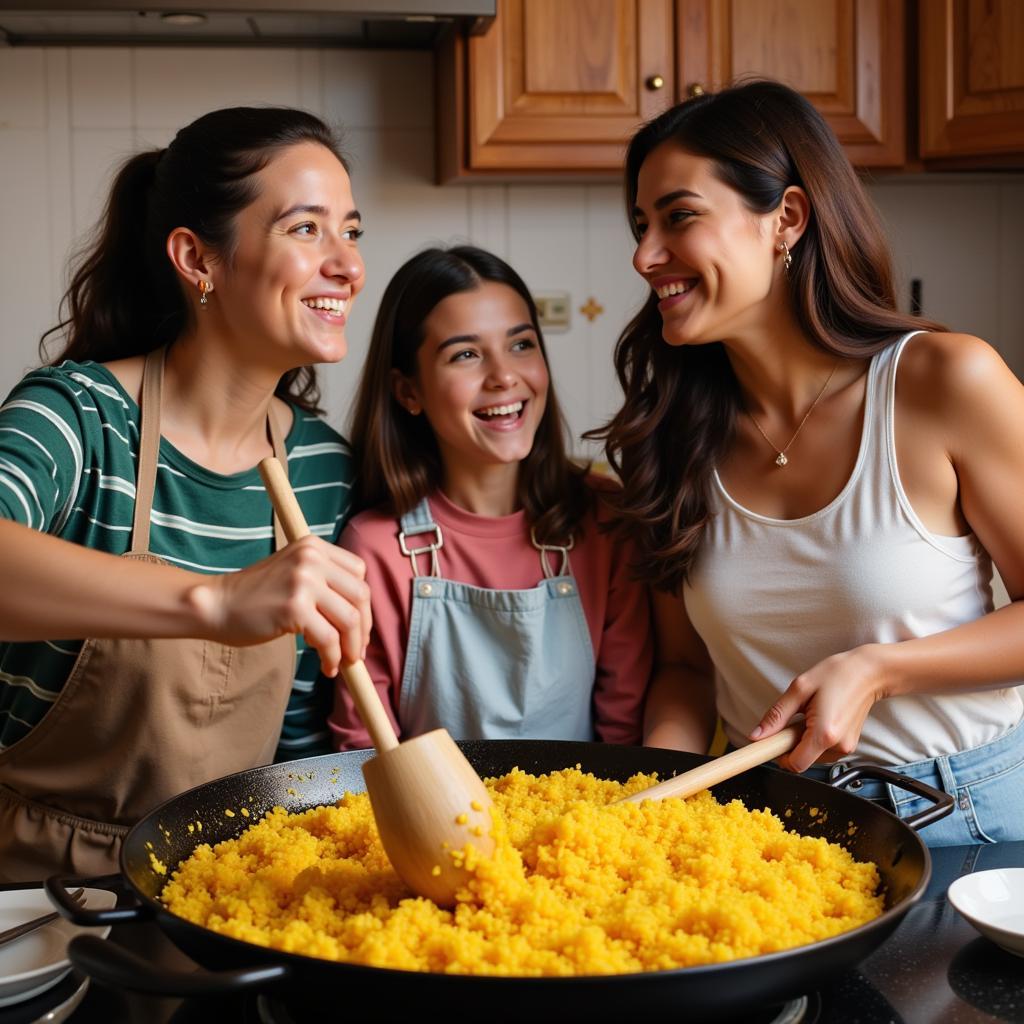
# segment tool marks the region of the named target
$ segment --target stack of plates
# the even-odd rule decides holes
[[[71,938],[81,932],[106,937],[111,928],[82,928],[60,918],[55,921],[5,945],[0,947],[0,1024],[7,1018],[3,1008],[38,997],[61,982],[72,970],[67,956],[67,946]],[[13,889],[0,892],[0,932],[55,910],[42,889]],[[86,889],[84,906],[90,909],[106,909],[114,906],[116,895],[108,890]]]

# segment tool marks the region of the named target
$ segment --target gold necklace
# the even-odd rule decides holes
[[[752,413],[747,412],[754,425],[768,443],[777,453],[775,460],[775,464],[780,467],[784,467],[789,463],[786,453],[792,445],[812,412],[826,391],[839,365],[839,361],[837,360],[824,384],[805,414],[785,447],[779,449],[771,440],[760,425]]]

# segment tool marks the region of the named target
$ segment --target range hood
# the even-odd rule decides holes
[[[41,0],[17,2],[0,1],[0,46],[250,46],[393,48],[431,49],[443,32],[452,24],[471,34],[485,31],[495,16],[496,0],[205,0],[163,0]]]

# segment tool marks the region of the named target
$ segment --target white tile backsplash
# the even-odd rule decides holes
[[[47,192],[46,212],[39,212],[40,219],[47,233],[48,250],[44,270],[45,280],[41,283],[46,298],[62,293],[68,273],[67,259],[74,237],[73,213],[70,184],[74,177],[71,152],[70,53],[66,50],[52,50],[45,53],[44,70],[46,105],[45,117],[42,127],[46,137],[45,179]],[[39,265],[41,244],[35,243],[26,258]],[[49,316],[50,303],[45,301],[39,313]],[[0,349],[0,367],[2,367],[2,349]],[[3,375],[0,368],[0,384]]]
[[[923,312],[954,331],[978,335],[997,345],[1009,339],[1001,339],[999,327],[1001,184],[944,183],[940,180],[908,183],[896,181],[873,184],[871,194],[882,215],[899,269],[898,297],[901,308],[909,309],[910,280],[921,278]]]
[[[400,128],[433,129],[433,71],[432,56],[429,52],[407,51],[353,51],[328,50],[320,52],[323,70],[325,115],[355,129]]]
[[[1,355],[6,387],[2,387],[4,394],[27,369],[38,364],[37,345],[41,331],[53,321],[56,308],[50,268],[50,249],[48,229],[48,180],[44,170],[47,165],[47,135],[44,127],[0,131],[0,164],[3,180],[17,183],[16,187],[0,187],[0,222],[3,226],[4,271],[0,276],[0,304],[4,325]]]
[[[137,149],[136,135],[129,127],[102,129],[73,129],[71,135],[71,160],[72,174],[71,187],[72,225],[75,238],[81,240],[92,230],[102,213],[111,182],[118,169]]]
[[[509,216],[508,189],[503,186],[477,185],[465,191],[468,204],[469,232],[475,244],[492,252],[504,259],[508,260]]]
[[[130,129],[135,120],[133,107],[132,50],[124,48],[84,48],[67,49],[70,79],[83,87],[69,91],[73,123],[79,129]]]
[[[131,93],[138,125],[178,129],[211,109],[240,105],[299,105],[300,84],[297,63],[299,59],[315,60],[320,51],[279,49],[163,48],[133,49],[133,79]]]
[[[579,433],[581,423],[590,422],[590,398],[586,368],[588,323],[577,310],[589,293],[585,223],[587,187],[578,185],[516,186],[509,188],[508,205],[508,244],[506,258],[532,291],[568,292],[572,301],[570,331],[550,335],[546,340],[550,369],[562,409],[575,434]]]
[[[44,51],[36,48],[19,49],[6,47],[0,56],[0,130],[39,129],[46,121],[46,88]]]
[[[0,350],[0,394],[5,394],[36,358],[38,336],[55,322],[69,248],[96,219],[117,161],[137,148],[166,144],[178,128],[209,109],[236,104],[301,105],[344,127],[356,198],[365,218],[368,281],[352,312],[347,360],[322,372],[331,422],[344,425],[380,295],[390,275],[408,256],[429,244],[471,241],[508,258],[534,290],[569,292],[572,310],[571,330],[549,337],[554,375],[575,436],[608,418],[620,401],[610,358],[618,335],[646,294],[630,265],[631,245],[618,184],[480,184],[440,188],[434,185],[433,71],[430,53],[289,49],[58,49],[0,48],[0,236],[7,259],[0,284],[5,329]],[[901,306],[907,307],[910,278],[922,278],[925,312],[959,330],[980,334],[998,347],[1018,374],[1024,370],[1024,177],[960,175],[879,178],[869,185],[891,235],[899,270]],[[590,324],[578,310],[591,295],[605,310]]]
[[[605,311],[589,326],[587,344],[588,375],[590,391],[590,426],[605,424],[621,404],[621,392],[613,370],[613,352],[619,335],[645,301],[648,293],[646,285],[632,269],[633,240],[627,224],[622,189],[613,185],[588,187],[586,227],[587,240],[588,276],[594,295],[598,297]],[[590,445],[585,449],[593,456],[599,456],[597,445]]]

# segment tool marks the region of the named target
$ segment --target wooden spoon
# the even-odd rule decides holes
[[[671,797],[688,797],[750,769],[765,763],[793,750],[805,730],[802,724],[790,726],[769,738],[756,741],[646,789],[620,799],[616,803],[638,803],[645,800],[660,800]]]
[[[434,730],[400,744],[362,659],[341,666],[341,674],[378,754],[363,765],[363,775],[383,847],[397,873],[412,890],[442,906],[453,906],[457,890],[470,878],[459,858],[451,856],[471,843],[482,856],[492,856],[495,849],[490,812],[493,802],[484,784],[445,729]],[[260,474],[290,542],[310,533],[280,461],[270,456],[259,464]]]

